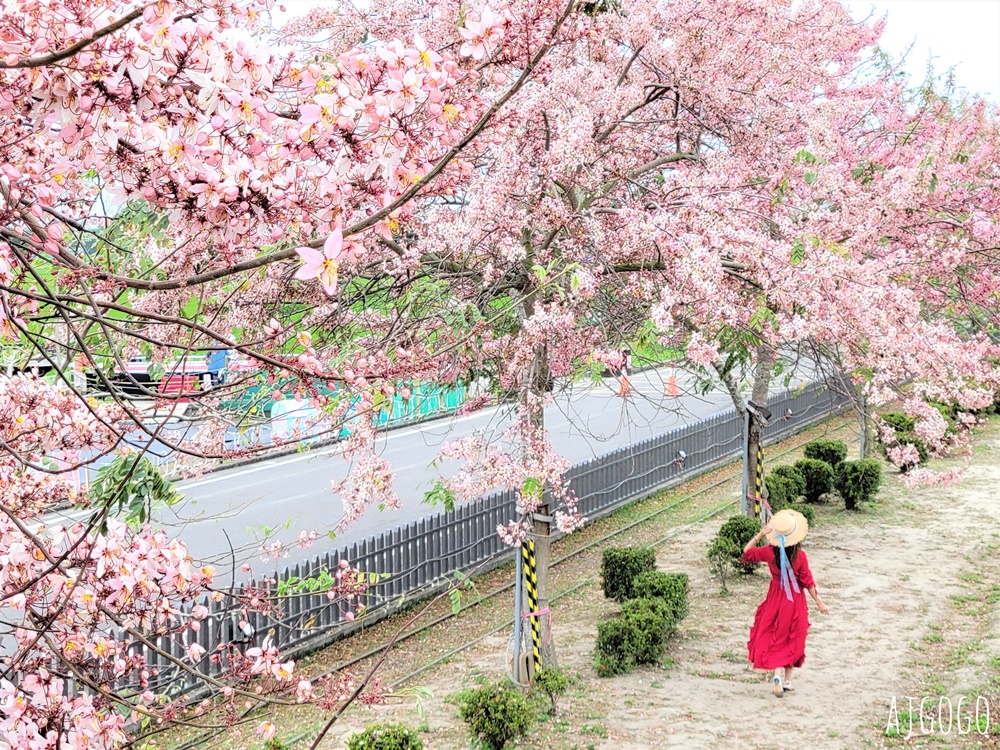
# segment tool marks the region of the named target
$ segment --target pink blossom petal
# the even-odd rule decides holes
[[[296,252],[307,265],[318,267],[324,262],[324,255],[317,250],[307,246],[302,246],[297,248],[296,247]]]
[[[341,230],[338,226],[328,237],[324,244],[324,255],[329,259],[336,259],[342,254],[344,238]]]

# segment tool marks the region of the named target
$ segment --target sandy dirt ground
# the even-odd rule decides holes
[[[690,574],[690,612],[663,665],[608,679],[598,679],[591,664],[597,623],[617,611],[593,583],[560,603],[555,622],[560,666],[575,678],[555,718],[541,723],[518,747],[593,750],[640,750],[654,748],[775,750],[790,747],[829,750],[888,747],[1000,747],[996,735],[958,734],[960,725],[974,717],[974,709],[964,707],[958,724],[923,735],[914,715],[913,739],[908,740],[907,696],[929,699],[934,720],[944,697],[954,706],[961,696],[992,698],[992,726],[1000,723],[1000,634],[997,629],[1000,544],[1000,424],[995,423],[979,435],[974,459],[962,484],[909,491],[890,475],[877,504],[852,514],[833,504],[817,506],[818,519],[805,545],[819,590],[832,611],[824,618],[812,606],[806,665],[792,680],[796,690],[780,700],[773,696],[765,674],[746,668],[746,640],[755,610],[767,589],[767,571],[733,581],[725,597],[703,561],[707,545],[721,524],[721,518],[698,524],[657,552],[660,570]],[[432,694],[419,701],[403,698],[377,708],[353,711],[322,747],[341,748],[348,733],[375,721],[398,721],[421,728],[426,750],[464,750],[471,745],[459,716],[454,693],[482,678],[500,678],[507,635],[493,637],[419,680]],[[894,699],[902,737],[891,737]]]

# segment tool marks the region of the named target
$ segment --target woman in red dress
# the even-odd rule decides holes
[[[770,586],[765,600],[758,608],[748,644],[749,659],[757,669],[773,670],[774,694],[779,697],[792,690],[791,679],[793,669],[804,664],[806,638],[809,627],[808,608],[805,591],[809,592],[823,615],[830,613],[817,592],[805,551],[798,548],[808,531],[807,521],[801,513],[786,508],[776,513],[771,520],[744,548],[742,560],[747,563],[766,562],[772,575]],[[770,546],[757,547],[758,542],[766,536]]]

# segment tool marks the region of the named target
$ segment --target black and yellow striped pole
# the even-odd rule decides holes
[[[758,441],[757,448],[756,473],[755,484],[755,511],[757,519],[764,523],[764,519],[762,515],[763,479],[763,453],[761,441]]]
[[[754,517],[764,522],[762,515],[763,495],[763,452],[762,448],[763,434],[763,428],[767,427],[772,414],[765,406],[757,404],[748,399],[744,412],[743,453],[742,489],[740,505],[741,515],[750,516],[750,510],[748,500],[752,497],[754,501]],[[756,448],[756,456],[754,476],[755,486],[755,492],[751,496],[749,490],[751,451],[752,442]],[[756,440],[751,442],[751,433],[756,426],[757,430]]]
[[[541,668],[541,631],[538,616],[538,600],[537,573],[534,540],[526,540],[521,546],[524,565],[528,610],[530,620],[533,651],[533,663],[535,673]]]

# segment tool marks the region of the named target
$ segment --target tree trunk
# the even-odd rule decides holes
[[[750,400],[761,406],[766,406],[769,393],[769,388],[773,372],[774,356],[774,351],[770,345],[762,341],[758,344],[754,378]],[[748,481],[750,494],[757,494],[756,480],[758,468],[758,448],[762,447],[763,429],[758,420],[751,415],[750,422],[748,456]],[[763,480],[761,486],[761,496],[764,496]],[[763,465],[760,469],[763,475]]]
[[[762,406],[766,405],[775,357],[773,348],[762,341],[757,348],[757,359],[754,371],[754,379],[750,397],[753,402]],[[756,495],[757,452],[762,440],[762,427],[751,414],[749,422],[749,441],[746,459],[747,483],[747,495]],[[731,372],[725,372],[716,363],[715,368],[731,397],[735,409],[742,421],[746,413],[747,406],[738,382],[734,379]],[[755,515],[754,503],[747,502],[747,515]],[[762,486],[763,496],[766,496],[766,490]]]

